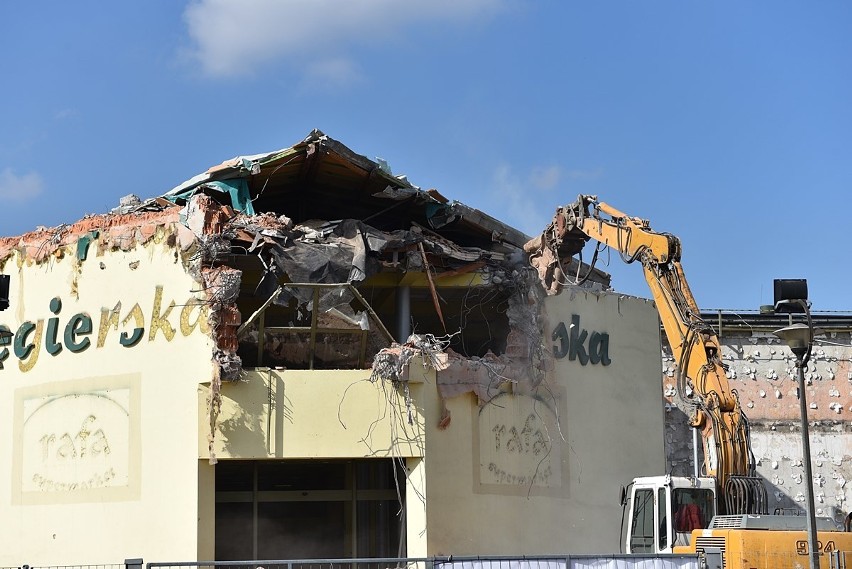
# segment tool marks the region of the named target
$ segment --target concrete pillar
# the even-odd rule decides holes
[[[403,343],[407,340],[411,333],[410,291],[410,287],[406,286],[401,286],[396,289],[397,339],[398,343]]]
[[[405,516],[406,520],[406,531],[407,557],[414,558],[428,557],[428,540],[426,508],[426,472],[425,458],[406,458],[406,467],[408,471],[405,496],[406,506]]]

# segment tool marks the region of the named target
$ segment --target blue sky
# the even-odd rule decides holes
[[[12,235],[110,210],[123,195],[157,196],[223,159],[290,146],[316,127],[363,155],[387,159],[396,174],[482,210],[532,235],[542,229],[558,206],[587,192],[682,239],[686,275],[701,308],[752,309],[772,301],[772,278],[808,278],[814,310],[851,310],[849,232],[852,174],[852,3],[836,1],[788,2],[445,0],[220,0],[120,2],[32,2],[4,3],[0,55],[3,101],[0,112],[0,235]],[[604,255],[599,268],[611,272],[616,290],[648,297],[639,268]]]

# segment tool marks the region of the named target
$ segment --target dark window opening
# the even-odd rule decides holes
[[[465,357],[481,357],[490,351],[497,355],[505,354],[510,327],[507,312],[512,291],[499,289],[495,287],[478,286],[467,288],[437,288],[436,292],[446,328],[442,325],[430,289],[425,287],[412,288],[410,292],[410,329],[413,334],[432,334],[439,337],[454,333],[450,346],[454,351]],[[362,294],[388,328],[396,335],[398,328],[397,321],[396,290],[376,287],[362,289]]]
[[[266,300],[254,297],[242,299],[238,305],[245,321],[239,336],[238,353],[245,367],[264,367],[302,369],[369,369],[376,352],[390,345],[392,339],[383,324],[354,287],[347,285],[323,285],[299,286],[283,284],[274,301],[264,306]]]
[[[239,354],[245,367],[265,367],[299,369],[368,369],[377,352],[391,344],[391,329],[395,334],[399,327],[395,290],[383,288],[366,288],[359,293],[364,300],[359,299],[346,288],[318,289],[318,301],[304,301],[304,294],[275,301],[267,306],[260,315],[245,324],[245,328],[239,336]],[[439,316],[429,288],[414,288],[410,295],[410,330],[415,334],[452,335],[450,347],[464,357],[485,356],[489,351],[497,355],[505,353],[510,326],[507,314],[510,293],[490,287],[437,289],[444,325]],[[245,323],[262,305],[262,298],[241,299],[239,307]]]
[[[220,461],[216,466],[215,560],[377,557],[404,557],[406,553],[404,508],[406,479],[405,470],[398,462],[388,459],[356,460]]]
[[[273,302],[269,302],[271,291],[257,292],[264,269],[257,257],[231,254],[225,263],[242,271],[241,291],[237,302],[242,321],[237,352],[245,368],[264,367],[298,369],[369,369],[377,352],[399,339],[400,319],[397,302],[398,290],[393,284],[375,284],[369,280],[359,286],[314,284],[306,286],[280,283],[282,290]],[[433,278],[443,324],[430,286],[417,286],[410,289],[409,321],[405,327],[414,334],[451,335],[451,349],[465,357],[483,357],[489,352],[499,356],[506,352],[510,323],[507,315],[512,295],[516,293],[514,284],[463,286],[442,286],[439,273]]]

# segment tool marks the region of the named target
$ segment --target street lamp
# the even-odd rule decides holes
[[[798,370],[798,380],[803,453],[803,462],[806,484],[806,503],[808,546],[811,569],[819,569],[819,552],[817,539],[813,484],[807,413],[804,369],[810,357],[813,343],[814,331],[807,299],[807,282],[803,279],[775,279],[775,312],[797,312],[806,314],[807,324],[796,323],[776,331],[773,333],[786,343],[796,357],[796,366]]]

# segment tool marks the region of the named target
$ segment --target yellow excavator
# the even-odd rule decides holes
[[[681,264],[681,245],[677,236],[652,230],[648,220],[631,217],[590,195],[581,195],[575,203],[558,208],[552,221],[542,234],[524,246],[545,287],[553,294],[566,282],[565,259],[581,253],[589,239],[597,242],[594,259],[605,246],[615,250],[626,263],[640,262],[677,365],[677,393],[692,411],[689,424],[700,432],[703,443],[703,476],[688,477],[660,476],[637,478],[622,492],[622,505],[628,509],[624,548],[628,553],[703,553],[727,569],[808,567],[807,516],[769,515],[767,492],[762,478],[757,475],[751,446],[748,420],[728,382],[716,331],[704,320],[688,286]],[[830,518],[817,518],[817,544],[821,568],[835,567],[834,559],[852,561],[852,531],[848,515],[845,527],[840,527]]]

